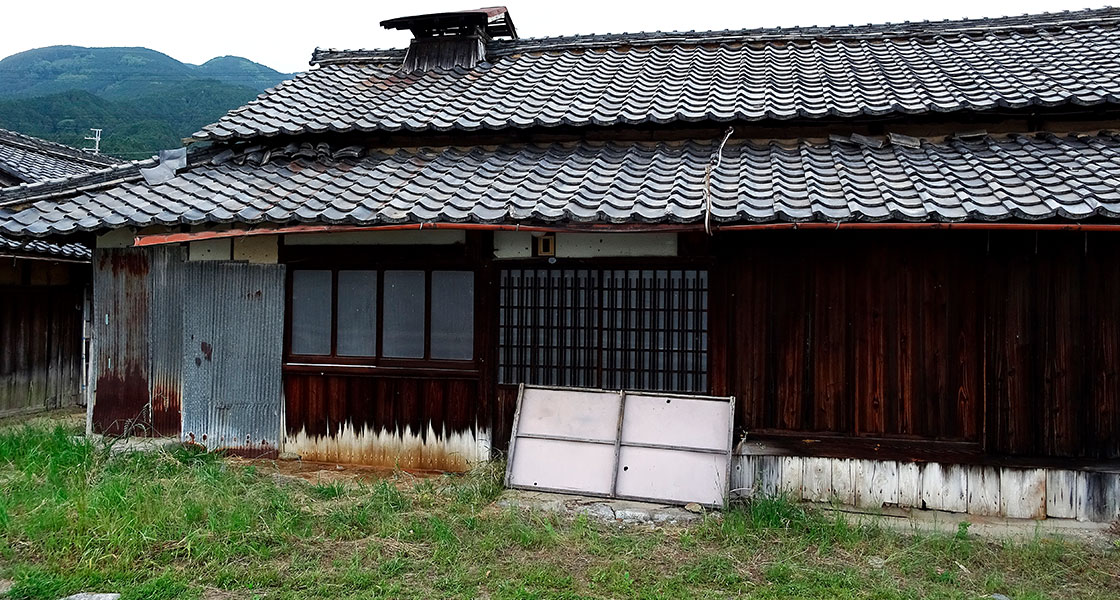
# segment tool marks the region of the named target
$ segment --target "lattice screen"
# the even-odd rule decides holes
[[[639,269],[621,270],[579,269],[505,269],[501,276],[500,347],[500,383],[682,392],[708,392],[708,271],[691,269]]]

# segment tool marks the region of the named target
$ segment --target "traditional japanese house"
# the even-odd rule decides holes
[[[89,281],[90,248],[82,243],[54,243],[41,240],[12,238],[0,235],[0,417],[74,405],[83,402],[83,313]],[[6,193],[17,190],[13,186],[63,178],[105,168],[118,163],[115,159],[87,154],[77,149],[0,128],[0,189],[0,207]]]
[[[407,50],[315,51],[310,69],[194,134],[207,147],[117,180],[74,180],[69,191],[28,192],[4,216],[0,232],[95,243],[92,432],[113,433],[121,422],[150,417],[153,431],[217,449],[257,455],[293,452],[307,459],[459,470],[503,452],[508,440],[518,383],[736,396],[737,486],[741,493],[782,492],[809,499],[1039,518],[1115,519],[1120,496],[1120,138],[1110,129],[1120,124],[1120,8],[935,23],[520,39],[506,10],[498,8],[394,19],[382,24],[413,32]]]

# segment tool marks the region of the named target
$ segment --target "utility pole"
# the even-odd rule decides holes
[[[101,128],[91,128],[90,130],[94,134],[91,136],[85,136],[85,140],[94,142],[94,148],[83,148],[84,151],[90,152],[95,155],[99,155],[102,130]]]

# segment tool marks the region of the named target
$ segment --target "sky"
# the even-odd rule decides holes
[[[191,0],[187,2],[161,2],[125,0],[56,0],[22,1],[6,0],[2,9],[4,33],[0,38],[0,57],[35,48],[62,44],[84,46],[142,46],[157,50],[184,62],[199,64],[215,56],[238,55],[287,73],[305,70],[313,48],[406,48],[411,36],[407,31],[381,30],[379,21],[400,16],[474,8],[487,4],[488,0],[413,0],[409,2],[391,2],[338,0],[312,1]],[[521,37],[648,31],[731,29],[777,26],[839,25],[1008,15],[1102,7],[1109,0],[942,0],[922,3],[907,0],[845,1],[770,0],[766,2],[691,0],[629,2],[570,0],[504,0]]]

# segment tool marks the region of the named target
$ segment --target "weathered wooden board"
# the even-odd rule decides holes
[[[1076,518],[1077,514],[1076,500],[1077,496],[1077,472],[1070,470],[1059,470],[1051,469],[1047,471],[1046,490],[1046,516],[1052,518]]]
[[[1078,472],[1076,507],[1076,519],[1081,521],[1108,522],[1120,517],[1120,473],[1086,472]]]
[[[829,502],[832,498],[832,458],[806,457],[803,463],[803,498],[810,501],[821,502]]]
[[[1046,517],[1046,473],[1044,469],[1024,469],[1002,468],[1000,472],[1000,515],[1011,518],[1023,518],[1040,519]]]
[[[1001,514],[1000,490],[1001,483],[1000,472],[998,468],[986,466],[969,466],[967,473],[967,512],[971,514],[994,516]]]
[[[898,506],[908,508],[917,507],[921,508],[921,492],[920,465],[912,462],[900,462],[898,466],[898,475],[899,489]]]
[[[764,456],[759,459],[760,463],[759,470],[759,478],[758,490],[765,496],[772,497],[780,494],[782,487],[782,459],[785,457],[771,456]]]
[[[743,498],[752,496],[756,494],[761,480],[759,473],[763,457],[743,455],[734,457],[732,473],[732,483],[731,496]]]
[[[795,498],[803,498],[803,472],[804,462],[802,457],[787,456],[779,458],[781,472],[780,493]]]
[[[832,483],[832,491],[833,497],[837,502],[848,505],[855,505],[856,491],[853,473],[853,461],[849,459],[831,459]]]
[[[922,466],[921,473],[921,496],[924,507],[930,510],[939,510],[951,512],[967,512],[967,476],[965,467],[958,465],[943,465],[939,463],[927,463]]]
[[[854,462],[854,477],[856,489],[856,505],[865,508],[880,508],[886,505],[893,505],[898,503],[898,463],[893,461],[859,460]]]

